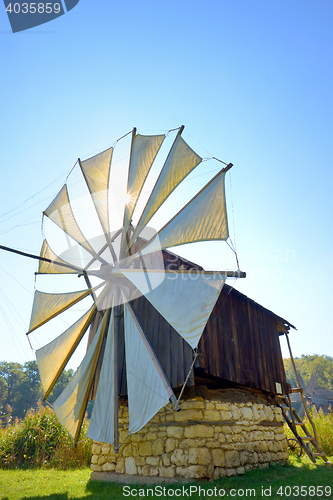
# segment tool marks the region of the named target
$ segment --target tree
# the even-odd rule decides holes
[[[318,389],[324,389],[333,390],[333,358],[329,356],[313,354],[315,355],[302,355],[301,358],[295,358],[295,363],[297,371],[301,374],[306,387],[311,377],[312,373],[316,373],[319,375],[316,387]],[[284,363],[287,380],[293,387],[297,387],[297,383],[290,357],[286,359],[284,359]]]
[[[42,398],[43,394],[37,365],[37,361],[28,361],[23,366],[18,363],[10,363],[4,361],[0,363],[0,415],[7,413],[6,406],[9,405],[12,409],[12,417],[24,418],[28,410],[37,406],[37,402]],[[50,395],[49,400],[52,404],[60,394],[73,375],[73,369],[64,371],[58,381]]]

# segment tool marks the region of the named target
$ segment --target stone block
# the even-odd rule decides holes
[[[92,448],[92,454],[95,455],[99,455],[101,452],[101,445],[97,444],[98,443],[93,443]]]
[[[230,411],[220,410],[219,409],[220,416],[220,420],[224,421],[228,421],[232,420],[233,415],[232,414]]]
[[[151,468],[147,465],[143,466],[141,471],[142,475],[146,477],[149,476],[150,476],[150,472]]]
[[[238,451],[234,450],[230,451],[226,451],[225,454],[225,463],[227,468],[232,468],[240,466],[240,456]]]
[[[188,438],[190,439],[185,439],[179,442],[179,448],[187,448],[200,447],[205,446],[206,442],[206,439],[204,438],[200,438],[194,439]]]
[[[162,456],[163,465],[165,466],[169,466],[171,465],[170,456],[168,453],[164,453]]]
[[[98,459],[98,465],[104,465],[102,464],[106,463],[107,460],[105,456],[104,455],[100,455]]]
[[[190,420],[202,420],[203,416],[202,411],[193,409],[194,410],[183,410],[178,412],[174,414],[174,420],[177,422],[184,422]]]
[[[266,416],[266,420],[271,421],[275,420],[274,419],[274,415],[271,407],[270,406],[266,406],[265,408],[264,406],[264,412]]]
[[[224,467],[225,465],[225,454],[223,450],[219,449],[214,449],[211,451],[212,457],[212,459],[214,466],[219,467]]]
[[[137,468],[136,466],[134,457],[127,457],[125,461],[125,470],[126,474],[131,475],[136,475],[137,473]]]
[[[241,451],[240,452],[240,464],[242,465],[246,464],[249,460],[250,454],[248,451],[243,450]]]
[[[160,464],[160,458],[156,457],[147,457],[146,460],[146,464],[148,465],[155,466],[159,466]]]
[[[236,469],[236,473],[239,475],[244,474],[245,472],[245,471],[244,467],[239,467]]]
[[[116,473],[120,474],[124,474],[125,472],[125,462],[124,458],[120,457],[117,462],[116,467],[115,469]]]
[[[171,462],[177,466],[182,466],[187,464],[187,456],[182,449],[175,449],[171,456]]]
[[[176,472],[176,474],[185,478],[190,479],[198,479],[206,477],[206,471],[207,471],[206,467],[205,467],[201,465],[192,465],[186,468],[177,467]]]
[[[110,472],[115,471],[116,465],[113,463],[106,462],[103,466],[103,471],[106,472]]]
[[[204,411],[204,420],[211,421],[217,421],[221,420],[220,412],[216,410],[208,410]]]
[[[164,452],[164,441],[160,438],[159,438],[155,440],[152,445],[152,453],[154,457],[161,456]]]
[[[146,436],[146,440],[151,441],[155,440],[157,437],[157,433],[155,432],[150,432],[152,431],[148,432]]]
[[[103,471],[103,467],[96,464],[91,464],[90,466],[90,470],[94,472],[101,472]]]
[[[177,442],[175,438],[168,438],[165,443],[167,453],[171,452],[176,448]]]
[[[159,469],[159,473],[160,477],[168,478],[172,478],[175,477],[175,470],[171,467],[160,467]]]
[[[232,418],[237,421],[241,419],[242,417],[241,411],[239,407],[234,404],[232,404],[231,407]]]
[[[142,456],[151,456],[152,454],[152,445],[150,441],[144,441],[139,443],[139,455]]]
[[[170,437],[181,439],[184,435],[184,428],[179,426],[169,426],[171,427],[167,427],[167,436]]]
[[[141,466],[141,467],[145,465],[146,461],[147,460],[143,457],[136,457],[135,459],[135,463],[137,466]]]
[[[206,448],[190,448],[189,450],[188,463],[193,464],[204,465],[208,465],[211,461],[211,455],[208,449]]]
[[[211,402],[207,402],[205,406],[205,409],[208,410],[214,410],[216,409],[216,405],[215,404]]]
[[[128,444],[130,445],[125,446],[122,452],[122,454],[124,457],[128,457],[133,455],[133,448],[132,444]]]
[[[159,468],[155,467],[151,467],[150,471],[150,475],[153,476],[158,476],[159,474]]]
[[[230,426],[226,425],[225,426],[221,426],[221,432],[224,434],[231,434],[232,432],[232,428]]]
[[[214,433],[214,430],[212,426],[200,424],[196,424],[188,427],[185,427],[185,437],[187,438],[208,437],[206,438],[213,437]]]
[[[249,421],[253,420],[253,413],[252,409],[248,407],[245,407],[241,409],[242,417],[244,420],[248,420]]]
[[[213,479],[215,480],[226,475],[225,469],[223,468],[216,467],[214,470]]]
[[[99,455],[93,455],[91,461],[92,464],[97,464],[98,462]]]
[[[106,454],[105,455],[109,453],[110,451],[110,444],[103,444],[101,448],[101,449],[102,454]]]
[[[205,403],[201,401],[183,401],[185,402],[181,402],[180,407],[181,405],[181,410],[192,410],[203,409],[209,404],[208,402],[205,406]]]
[[[209,440],[211,439],[207,440],[206,441],[205,446],[207,447],[205,448],[211,449],[220,448],[220,442],[215,440],[216,439]]]
[[[216,402],[215,407],[216,405],[216,410],[230,411],[231,408],[229,404],[225,403]]]

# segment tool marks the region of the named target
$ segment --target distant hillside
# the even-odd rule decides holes
[[[325,355],[318,355],[303,355],[299,358],[295,358],[295,363],[297,370],[300,374],[306,386],[309,382],[312,373],[316,372],[319,376],[315,387],[319,390],[328,390],[333,391],[333,358]],[[291,361],[290,358],[283,358],[287,379],[293,388],[298,386]]]

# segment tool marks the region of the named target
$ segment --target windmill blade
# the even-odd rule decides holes
[[[111,318],[109,324],[107,337],[102,365],[98,385],[97,391],[87,433],[87,436],[97,442],[114,444],[115,425],[114,406],[113,402],[114,400],[115,389],[113,381],[114,377],[115,369],[118,369],[114,356],[114,314],[112,308],[111,313]]]
[[[73,377],[67,385],[64,390],[53,404],[53,408],[60,422],[67,430],[76,443],[78,439],[91,386],[97,363],[102,341],[106,328],[109,316],[106,312],[99,327],[98,331],[89,347],[87,352],[82,362]]]
[[[53,262],[47,262],[43,260],[39,260],[38,274],[77,274],[80,269],[72,269],[66,266],[67,262],[59,257],[53,252],[48,243],[46,239],[44,239],[40,253],[40,257],[48,259]]]
[[[222,170],[172,219],[137,253],[143,255],[161,250],[170,247],[202,241],[225,240],[229,237],[226,205],[224,184],[225,170]]]
[[[103,231],[108,235],[110,231],[109,222],[109,205],[108,201],[109,191],[109,184],[111,164],[114,147],[112,147],[93,157],[83,161],[79,160],[80,167],[85,180],[92,198],[94,202],[94,206],[102,226]]]
[[[191,346],[194,350],[196,348],[209,317],[221,291],[226,279],[226,275],[215,272],[195,272],[183,273],[159,271],[139,271],[127,269],[120,272],[133,283],[154,307],[170,324]],[[155,289],[150,286],[154,279],[161,283]],[[150,284],[147,280],[147,274],[150,278]]]
[[[51,204],[49,206],[43,213],[58,226],[68,235],[92,255],[101,260],[84,236],[79,227],[74,216],[68,196],[67,185],[65,184]]]
[[[72,306],[96,291],[101,287],[105,285],[105,282],[104,282],[91,289],[74,292],[51,294],[53,293],[47,293],[36,290],[35,292],[33,305],[28,334],[29,334],[33,331]]]
[[[36,358],[41,381],[45,393],[43,399],[46,400],[60,376],[63,370],[91,323],[96,313],[96,307],[95,305],[69,328],[50,343],[36,351]]]
[[[158,178],[148,201],[139,221],[132,238],[131,243],[137,238],[143,229],[164,202],[182,181],[189,175],[191,171],[199,165],[203,159],[193,151],[183,139],[180,135],[184,127],[182,127],[177,136],[167,158]]]
[[[137,432],[144,427],[149,420],[163,407],[170,402],[170,398],[176,399],[174,394],[158,361],[135,316],[130,304],[126,301],[124,310],[125,336],[126,367],[129,408],[129,434]]]
[[[165,138],[165,135],[159,135],[147,136],[136,134],[136,129],[134,129],[132,142],[131,153],[128,177],[127,193],[129,200],[125,207],[124,219],[123,228],[124,226],[122,244],[124,244],[128,228],[134,211],[145,181],[158,152]]]

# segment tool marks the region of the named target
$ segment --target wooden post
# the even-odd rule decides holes
[[[119,301],[120,295],[119,287],[117,285],[115,288],[114,304],[113,327],[113,352],[114,356],[113,371],[113,397],[114,399],[113,404],[114,438],[114,442],[113,447],[116,454],[119,452],[119,440],[118,407],[118,384],[118,345],[119,331],[120,309]]]

